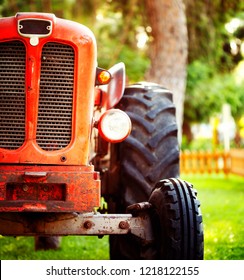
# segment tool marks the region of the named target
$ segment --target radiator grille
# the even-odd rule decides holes
[[[73,93],[74,71],[74,49],[70,46],[57,43],[48,43],[43,47],[42,56],[40,84],[40,93],[38,115],[37,132],[36,139],[39,146],[43,149],[49,151],[59,150],[66,147],[71,142],[72,124],[72,113]]]
[[[19,41],[11,41],[9,42],[4,42],[0,43],[0,148],[14,150],[20,147],[23,143],[25,139],[25,76],[26,54],[26,50],[24,44]]]

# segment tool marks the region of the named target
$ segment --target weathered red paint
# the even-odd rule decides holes
[[[0,43],[15,40],[23,42],[26,48],[26,76],[25,89],[26,93],[25,132],[25,140],[22,146],[15,150],[0,149],[0,212],[74,212],[87,212],[91,211],[100,204],[100,182],[99,175],[89,163],[90,136],[93,123],[94,104],[99,102],[100,96],[95,88],[95,78],[97,63],[96,41],[92,32],[86,27],[81,24],[57,18],[53,14],[29,13],[19,13],[14,17],[0,18]],[[73,48],[75,56],[74,83],[72,118],[72,138],[69,145],[61,150],[51,151],[45,151],[38,146],[36,139],[39,98],[42,47],[48,42],[54,42],[68,45]],[[23,19],[45,19],[52,22],[53,28],[51,35],[38,39],[38,45],[31,44],[30,38],[19,35],[17,26],[18,21]]]
[[[14,166],[0,166],[0,212],[8,211],[9,212],[23,211],[52,212],[68,212],[72,211],[83,212],[89,212],[100,205],[100,185],[99,174],[93,170],[93,166]]]
[[[52,14],[30,13],[19,13],[15,17],[3,18],[0,19],[0,42],[5,42],[13,40],[18,40],[24,43],[27,55],[26,60],[27,69],[26,74],[26,134],[24,144],[17,150],[11,150],[0,149],[0,163],[33,164],[84,165],[88,165],[89,153],[89,145],[90,133],[93,123],[93,113],[95,90],[95,80],[97,61],[96,41],[92,32],[86,27],[81,24],[62,19],[57,18]],[[72,139],[70,143],[66,148],[56,151],[44,151],[36,143],[36,136],[39,94],[41,58],[41,52],[44,44],[48,42],[54,42],[67,44],[73,47],[75,54],[74,95],[73,103],[72,130]],[[30,18],[45,19],[50,20],[53,24],[53,30],[51,35],[43,38],[39,38],[39,42],[37,46],[30,45],[30,38],[21,36],[18,32],[17,27],[18,20],[25,18]],[[61,160],[65,157],[65,161]]]

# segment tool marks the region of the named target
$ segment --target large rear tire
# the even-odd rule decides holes
[[[126,112],[132,120],[132,131],[130,136],[123,142],[113,147],[111,157],[116,159],[120,162],[119,187],[115,196],[112,212],[119,213],[125,213],[128,206],[137,202],[148,201],[151,192],[157,182],[164,178],[175,177],[179,177],[179,151],[177,135],[177,127],[175,115],[175,107],[172,101],[172,94],[167,90],[159,85],[148,83],[141,83],[127,87],[118,108]],[[110,236],[110,255],[111,259],[141,259],[141,242],[131,235],[125,236]],[[147,258],[153,258],[153,254]]]

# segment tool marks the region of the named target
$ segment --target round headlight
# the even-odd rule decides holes
[[[120,142],[127,138],[130,133],[131,129],[131,121],[128,115],[124,112],[118,109],[113,109],[106,111],[101,117],[98,124],[98,126],[99,132],[102,138],[109,142],[116,143],[116,142]]]

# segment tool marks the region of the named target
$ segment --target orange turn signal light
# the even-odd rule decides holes
[[[111,76],[110,72],[104,69],[100,68],[97,67],[96,74],[96,85],[104,85],[109,83],[112,77]]]
[[[107,71],[103,71],[99,73],[98,78],[98,79],[101,84],[106,84],[111,80],[111,76],[109,72]]]

